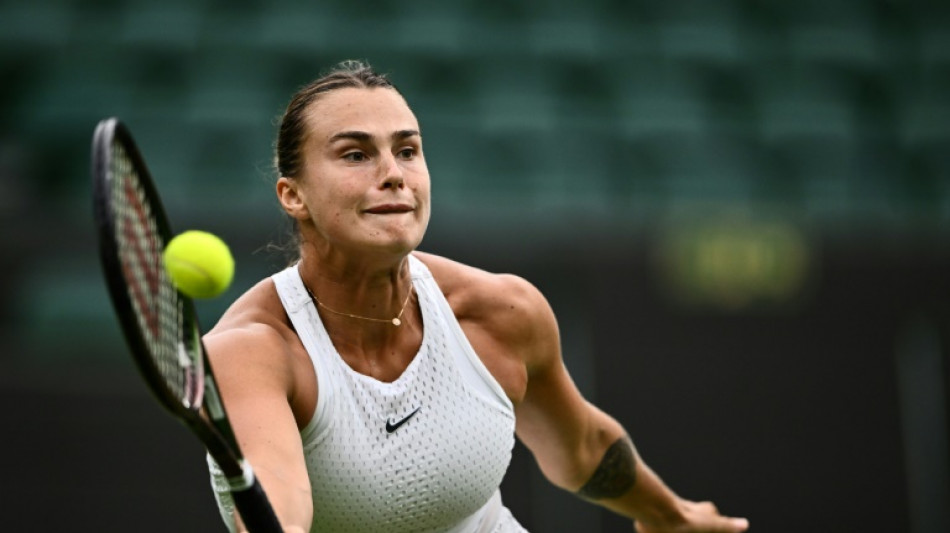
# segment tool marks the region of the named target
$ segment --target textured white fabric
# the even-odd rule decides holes
[[[501,533],[525,531],[500,503],[498,488],[509,463],[514,440],[514,413],[511,403],[470,346],[435,280],[422,262],[410,255],[410,270],[422,313],[424,329],[422,346],[401,377],[388,384],[353,371],[336,351],[294,266],[273,276],[280,298],[316,368],[319,397],[314,419],[301,432],[313,492],[314,518],[311,532],[486,532]],[[231,504],[222,479],[211,461],[215,490],[223,516],[229,515]],[[394,424],[406,419],[395,431],[387,432],[387,423]]]

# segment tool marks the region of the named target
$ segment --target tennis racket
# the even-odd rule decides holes
[[[172,233],[156,188],[128,129],[116,117],[100,121],[95,131],[92,146],[92,166],[94,210],[102,265],[113,305],[137,367],[156,398],[171,414],[185,423],[202,442],[228,479],[235,505],[249,532],[281,532],[279,522],[251,467],[243,458],[224,409],[203,344],[193,302],[174,287],[164,268],[162,253]]]

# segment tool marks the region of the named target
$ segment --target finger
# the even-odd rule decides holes
[[[724,527],[721,531],[728,533],[737,533],[745,531],[749,528],[749,521],[744,518],[724,518]]]

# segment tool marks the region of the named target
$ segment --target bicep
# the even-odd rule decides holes
[[[205,340],[211,362],[227,413],[242,452],[256,473],[282,523],[287,524],[309,524],[312,502],[300,435],[289,400],[293,387],[293,373],[292,360],[280,341],[266,336],[237,333],[216,335]]]
[[[597,422],[595,409],[581,395],[561,362],[557,361],[556,366],[531,374],[524,399],[516,408],[516,432],[519,438],[532,453],[542,471],[548,479],[560,487],[573,490],[579,487],[586,479],[589,460],[584,456],[588,453],[590,436]]]
[[[573,491],[583,486],[602,459],[606,449],[624,435],[624,430],[618,423],[586,400],[575,385],[564,363],[561,353],[556,320],[546,301],[538,301],[535,305],[538,311],[531,323],[537,333],[525,349],[528,372],[528,383],[523,401],[516,408],[516,431],[519,438],[531,451],[546,477],[558,486]]]

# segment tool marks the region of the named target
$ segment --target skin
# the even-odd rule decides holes
[[[308,109],[309,134],[303,146],[304,168],[300,177],[280,177],[276,189],[283,209],[298,222],[302,239],[300,272],[305,283],[325,306],[350,314],[386,319],[397,316],[410,289],[407,258],[412,253],[429,267],[476,352],[516,407],[516,435],[532,452],[545,476],[554,484],[634,519],[640,533],[743,531],[748,522],[721,517],[712,504],[685,501],[668,489],[640,458],[621,425],[584,399],[573,383],[561,359],[557,321],[548,303],[538,290],[520,277],[493,274],[433,255],[414,251],[423,238],[430,215],[430,184],[417,119],[396,90],[346,88],[325,93]],[[286,531],[307,531],[312,519],[312,500],[299,431],[312,419],[319,396],[314,368],[282,307],[271,279],[258,283],[236,301],[204,339],[240,445],[259,476]],[[387,383],[396,379],[411,361],[422,342],[422,321],[416,298],[411,296],[400,327],[347,317],[317,307],[338,353],[354,370]]]

